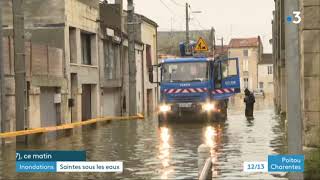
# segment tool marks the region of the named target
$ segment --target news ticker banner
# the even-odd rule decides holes
[[[268,161],[264,161],[258,162],[259,161],[253,162],[244,162],[243,165],[243,171],[246,172],[297,172],[304,172],[304,155],[269,155],[268,157]]]
[[[123,162],[119,161],[86,161],[86,151],[16,151],[16,172],[123,172]]]

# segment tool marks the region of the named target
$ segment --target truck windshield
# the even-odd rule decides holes
[[[162,82],[198,82],[207,81],[209,76],[208,66],[208,62],[187,62],[185,63],[171,63],[165,64],[163,65],[162,74]]]

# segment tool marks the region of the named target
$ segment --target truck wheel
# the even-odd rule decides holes
[[[165,123],[167,119],[163,114],[159,114],[158,117],[159,126],[160,124],[164,124]]]
[[[227,108],[223,108],[220,113],[220,119],[224,121],[227,119]]]
[[[158,121],[160,122],[164,120],[164,118],[162,114],[159,114],[158,117]]]
[[[207,114],[206,117],[208,123],[212,123],[217,122],[218,118],[218,114],[214,113],[210,114]]]

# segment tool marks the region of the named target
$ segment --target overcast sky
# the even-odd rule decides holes
[[[225,44],[229,43],[230,38],[252,37],[260,35],[263,41],[264,49],[264,53],[268,52],[271,53],[271,45],[268,43],[272,36],[272,27],[271,23],[272,17],[272,12],[274,9],[274,0],[134,0],[135,8],[135,12],[142,14],[158,23],[159,27],[159,31],[181,30],[185,30],[185,8],[184,6],[186,2],[190,3],[192,11],[203,11],[199,14],[191,14],[190,29],[192,30],[209,29],[214,26],[216,33],[216,37],[220,38],[223,36],[225,40]],[[126,10],[127,0],[124,0],[124,7]]]

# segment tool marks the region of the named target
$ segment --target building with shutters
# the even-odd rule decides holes
[[[262,60],[263,46],[259,35],[258,37],[248,38],[234,38],[230,40],[228,47],[228,57],[231,58],[235,57],[239,58],[240,81],[241,88],[242,92],[247,87],[250,91],[254,91],[258,90],[258,63]]]
[[[259,90],[263,91],[265,95],[269,95],[273,96],[274,89],[273,82],[273,63],[272,54],[264,54],[262,55],[262,59],[258,64],[258,90]]]

